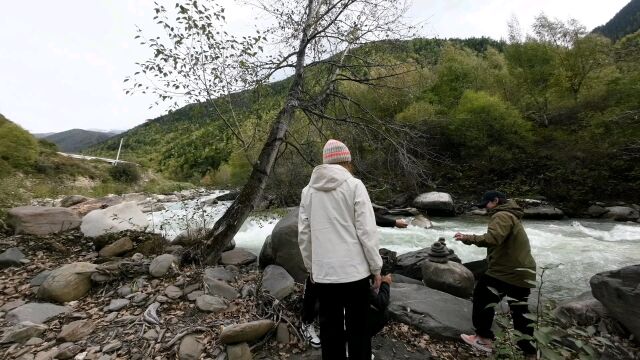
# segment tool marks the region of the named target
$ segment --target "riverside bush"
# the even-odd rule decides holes
[[[141,177],[136,165],[128,163],[119,163],[112,166],[109,170],[109,174],[112,179],[119,182],[126,183],[135,183],[139,181]]]

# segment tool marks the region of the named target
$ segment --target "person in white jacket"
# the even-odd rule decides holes
[[[371,360],[371,341],[367,327],[370,287],[369,277],[374,277],[374,288],[379,286],[381,279],[382,258],[379,254],[379,243],[374,212],[366,189],[363,183],[352,175],[350,150],[343,143],[332,139],[327,142],[323,150],[323,164],[314,169],[309,182],[302,192],[299,214],[298,241],[305,266],[317,288],[320,307],[320,334],[323,360],[346,360],[345,342],[348,349],[349,359],[362,360]]]

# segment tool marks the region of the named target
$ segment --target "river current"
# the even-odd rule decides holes
[[[557,268],[548,270],[545,275],[543,292],[551,298],[561,299],[577,295],[588,290],[590,277],[599,272],[640,263],[640,223],[620,223],[581,219],[577,220],[542,221],[523,221],[530,240],[533,254],[539,267],[560,264]],[[433,228],[427,229],[411,226],[405,229],[379,228],[380,236],[380,246],[395,251],[400,254],[428,247],[440,237],[445,237],[450,248],[465,262],[483,259],[486,253],[485,249],[464,245],[452,239],[454,232],[482,234],[486,229],[488,218],[464,216],[453,218],[432,218]],[[167,210],[147,214],[153,225],[153,231],[160,233],[171,239],[187,227],[202,226],[210,227],[222,215],[231,202],[220,202],[214,205],[205,205],[206,201],[220,195],[222,191],[195,200],[177,203],[166,203]],[[258,254],[266,237],[270,234],[279,219],[278,215],[269,214],[259,217],[252,217],[247,220],[235,237],[236,245]]]

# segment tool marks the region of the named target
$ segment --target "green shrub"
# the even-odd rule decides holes
[[[124,183],[137,183],[140,179],[140,174],[138,170],[136,165],[128,163],[119,163],[109,168],[109,174],[113,180]]]
[[[10,166],[15,169],[26,169],[32,166],[36,159],[38,154],[38,144],[35,138],[24,129],[10,121],[0,114],[0,158]]]

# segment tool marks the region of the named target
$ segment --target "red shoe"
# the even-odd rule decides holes
[[[474,348],[488,353],[492,353],[493,348],[491,339],[486,339],[476,335],[470,335],[462,334],[460,336],[464,342],[470,345]]]

